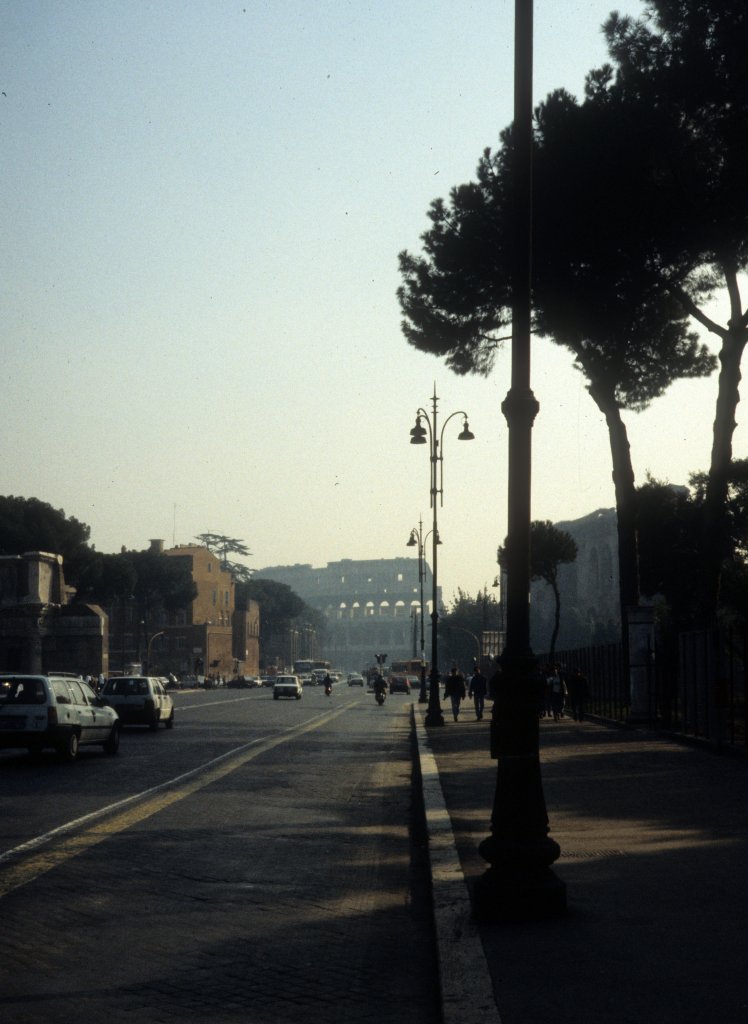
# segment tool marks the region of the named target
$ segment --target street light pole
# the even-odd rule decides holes
[[[145,669],[147,675],[150,671],[151,663],[151,652],[153,641],[159,637],[165,635],[165,631],[159,631],[151,636],[147,643],[146,656],[146,662]]]
[[[512,363],[511,388],[502,406],[509,428],[507,576],[507,633],[499,683],[495,686],[491,733],[491,755],[497,759],[497,774],[490,835],[479,844],[479,853],[491,865],[474,886],[474,914],[480,922],[535,919],[563,912],[566,906],[566,888],[549,867],[561,855],[559,846],[550,836],[539,760],[539,706],[542,692],[536,660],[531,650],[529,628],[531,431],[539,407],[530,386],[532,184],[533,119],[532,102],[533,0],[515,0],[514,158],[515,216],[513,238],[514,262],[512,288]]]
[[[422,520],[419,516],[419,527],[412,530],[406,546],[418,546],[418,555],[420,595],[420,659],[421,657],[419,703],[427,703],[425,648],[424,633],[424,585],[425,569],[424,544],[431,531],[424,537]],[[437,544],[440,543],[437,538]]]
[[[430,499],[433,516],[432,537],[432,588],[431,667],[428,708],[425,720],[427,726],[444,725],[439,698],[438,641],[438,607],[437,600],[438,584],[437,547],[440,543],[438,532],[437,513],[438,504],[443,504],[443,445],[444,431],[448,422],[455,416],[463,416],[463,428],[457,440],[472,440],[474,436],[469,428],[467,413],[461,410],[451,413],[446,419],[439,433],[437,418],[438,399],[434,388],[431,415],[422,406],[417,409],[415,426],[410,430],[411,444],[429,444],[430,456]],[[426,420],[427,430],[422,424],[422,420]],[[440,500],[437,504],[437,494]]]

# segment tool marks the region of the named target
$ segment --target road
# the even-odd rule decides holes
[[[60,764],[53,755],[36,762],[19,752],[0,753],[0,1019],[6,1024],[80,1022],[298,1022],[313,1014],[315,1021],[434,1023],[440,1013],[422,834],[415,814],[408,698],[392,696],[380,710],[370,694],[338,685],[330,699],[318,688],[306,690],[301,701],[273,701],[271,691],[198,691],[176,694],[176,725],[173,731],[126,729],[117,758],[85,750],[76,764]]]

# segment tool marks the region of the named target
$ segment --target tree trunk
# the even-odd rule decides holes
[[[740,399],[741,361],[748,338],[748,311],[743,311],[738,282],[737,265],[731,260],[722,265],[730,307],[730,316],[726,327],[721,326],[699,308],[691,297],[679,288],[672,292],[690,315],[701,325],[721,339],[719,356],[720,368],[709,473],[702,522],[702,554],[698,584],[699,601],[698,606],[702,624],[707,627],[715,619],[719,602],[719,589],[723,560],[729,552],[726,507],[732,459],[732,440],[736,424],[736,410]]]
[[[550,648],[550,655],[549,660],[552,665],[555,660],[555,652],[557,639],[560,627],[560,609],[561,603],[559,590],[557,580],[554,575],[553,581],[550,581],[554,596],[555,607],[554,626],[551,639]]]
[[[626,607],[639,605],[639,593],[638,554],[636,530],[636,490],[627,431],[614,396],[607,388],[592,384],[589,389],[593,399],[605,417],[608,429],[613,471],[612,475],[614,484],[617,518],[619,581],[619,592],[623,636],[625,641]]]
[[[719,589],[722,565],[729,552],[726,506],[733,453],[732,441],[736,423],[736,410],[740,400],[741,360],[748,338],[748,329],[739,315],[734,311],[727,328],[719,355],[720,369],[710,464],[703,518],[702,605],[701,610],[705,625],[714,620],[719,600]]]

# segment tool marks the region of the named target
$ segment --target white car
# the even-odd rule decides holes
[[[282,675],[275,678],[273,690],[273,699],[277,700],[282,697],[291,697],[297,699],[301,699],[303,692],[302,684],[298,676],[294,675]]]
[[[102,690],[102,696],[105,702],[116,710],[123,724],[143,724],[155,731],[161,723],[171,730],[174,724],[174,706],[172,698],[158,678],[142,676],[109,677]]]
[[[3,674],[0,692],[0,748],[27,748],[30,753],[37,754],[51,746],[65,760],[74,762],[82,745],[101,745],[107,754],[114,755],[118,751],[120,736],[120,723],[117,713],[102,700],[80,677]]]

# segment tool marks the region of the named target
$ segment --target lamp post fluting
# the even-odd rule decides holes
[[[531,433],[538,406],[530,386],[532,185],[533,118],[532,103],[533,0],[515,0],[515,45],[513,177],[515,190],[513,243],[512,308],[512,362],[511,387],[502,405],[509,429],[506,646],[501,661],[501,675],[494,687],[494,704],[491,726],[491,754],[498,762],[490,835],[479,844],[479,852],[491,867],[474,884],[474,914],[479,921],[528,920],[563,912],[566,906],[566,888],[549,867],[561,855],[559,846],[549,835],[549,824],[542,785],[539,752],[539,704],[542,691],[537,663],[531,648],[529,622],[530,548]]]
[[[467,413],[461,410],[451,413],[445,420],[439,432],[438,425],[438,399],[435,388],[431,400],[431,414],[421,407],[417,409],[415,426],[410,430],[411,444],[428,444],[430,455],[430,501],[433,519],[432,532],[432,564],[431,663],[428,708],[425,720],[427,726],[444,725],[439,698],[438,639],[438,581],[437,548],[440,543],[438,531],[437,512],[438,506],[443,504],[443,443],[445,426],[455,416],[463,416],[463,427],[457,440],[472,440],[474,436],[469,427]]]

